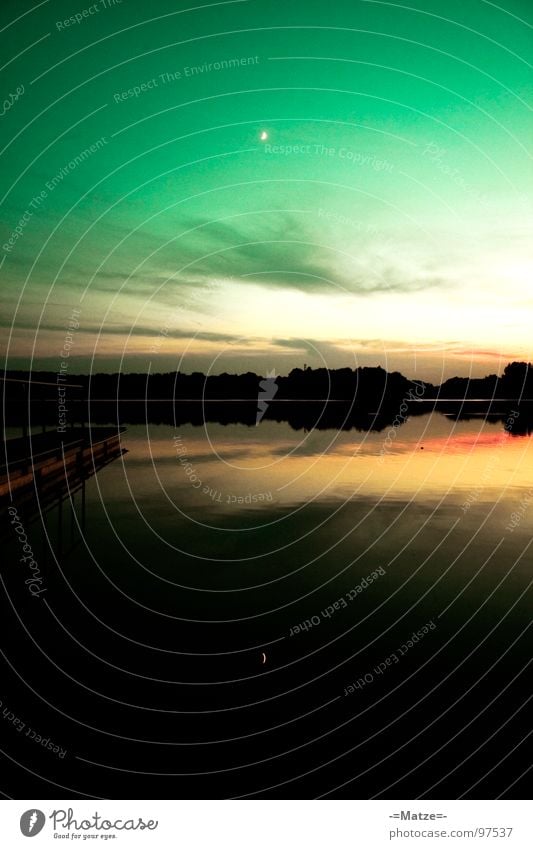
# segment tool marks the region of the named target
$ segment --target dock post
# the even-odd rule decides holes
[[[60,497],[58,505],[58,524],[57,529],[58,535],[57,548],[57,552],[58,560],[62,559],[61,558],[63,546],[63,499]]]
[[[70,546],[73,547],[74,543],[74,526],[75,504],[75,492],[73,492],[70,497]]]
[[[86,480],[84,476],[83,480],[81,492],[81,523],[82,531],[85,532],[86,522]]]

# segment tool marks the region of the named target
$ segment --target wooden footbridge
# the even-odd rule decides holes
[[[64,433],[51,431],[8,440],[1,443],[0,468],[0,515],[4,515],[10,505],[23,511],[27,518],[34,514],[52,507],[81,489],[84,497],[85,481],[111,462],[126,452],[121,443],[121,436],[126,428],[110,427],[94,427],[90,428],[73,428]]]

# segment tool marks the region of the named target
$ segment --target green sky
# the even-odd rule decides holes
[[[150,5],[138,0],[34,3],[3,2],[1,28],[3,67],[1,260],[3,345],[8,367],[58,368],[72,309],[81,310],[68,363],[73,372],[90,370],[287,370],[296,365],[380,365],[434,380],[452,375],[498,371],[510,359],[531,359],[531,65],[531,7],[527,0],[503,0],[500,5],[479,0],[412,0],[412,4],[351,0],[333,3],[249,0],[200,6],[167,0]]]

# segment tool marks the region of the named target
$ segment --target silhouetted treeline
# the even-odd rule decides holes
[[[260,382],[268,379],[252,372],[206,376],[199,372],[189,374],[176,373],[141,374],[137,373],[117,374],[71,375],[59,384],[68,384],[68,395],[72,398],[90,397],[95,400],[110,399],[174,399],[256,400],[261,391]],[[373,403],[392,401],[407,395],[414,384],[398,372],[388,373],[380,367],[351,369],[295,368],[288,375],[268,378],[276,387],[276,400],[364,400]],[[33,399],[48,399],[54,396],[54,385],[57,381],[57,374],[49,372],[5,372],[6,379],[32,380],[30,393]],[[6,398],[21,399],[27,390],[23,384],[6,382]],[[422,387],[417,394],[427,394],[428,389],[435,390],[431,385],[417,383]],[[69,388],[73,384],[80,384],[81,388]]]
[[[533,367],[530,363],[520,362],[512,362],[506,366],[502,375],[492,374],[482,378],[453,377],[437,388],[439,398],[481,398],[485,399],[496,398],[519,399],[529,400],[533,399]]]
[[[53,386],[67,384],[67,394],[70,399],[113,400],[141,399],[220,400],[257,400],[263,389],[264,380],[276,385],[274,400],[321,400],[350,401],[368,407],[394,406],[403,400],[499,398],[504,399],[533,399],[533,368],[530,363],[514,362],[506,366],[501,376],[493,374],[482,378],[454,377],[437,386],[421,381],[411,381],[398,372],[389,373],[380,367],[370,367],[331,369],[295,368],[286,376],[261,376],[252,372],[206,376],[198,371],[191,374],[175,373],[157,373],[148,375],[140,373],[114,374],[70,375],[58,384],[56,373],[45,371],[30,372],[6,371],[4,387],[6,400],[25,400],[29,390],[32,400],[53,399],[57,393]],[[16,381],[32,380],[31,388]],[[72,384],[79,384],[81,388],[74,388]]]

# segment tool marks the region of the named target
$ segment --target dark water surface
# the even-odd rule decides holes
[[[375,431],[299,428],[265,418],[258,427],[241,424],[129,424],[121,442],[128,452],[87,481],[83,528],[80,496],[25,528],[42,572],[44,593],[34,599],[28,590],[18,541],[5,544],[2,652],[3,751],[13,783],[4,787],[15,797],[23,786],[26,798],[56,798],[58,794],[121,798],[230,797],[237,796],[393,798],[520,797],[528,784],[531,677],[531,597],[533,502],[533,443],[530,435],[509,434],[500,421],[460,420],[435,412],[411,417],[400,427]],[[27,732],[29,727],[61,749],[58,754]]]

